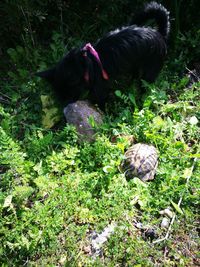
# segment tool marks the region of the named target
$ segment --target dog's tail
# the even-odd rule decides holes
[[[147,21],[153,19],[155,20],[158,26],[158,32],[166,39],[168,39],[170,28],[170,24],[169,13],[165,7],[158,3],[153,1],[145,5],[144,10],[134,19],[133,23],[137,25],[142,25]]]

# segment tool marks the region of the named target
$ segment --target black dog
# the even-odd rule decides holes
[[[158,75],[163,65],[164,60],[166,56],[167,50],[166,42],[168,37],[170,25],[169,20],[169,12],[161,5],[155,2],[151,2],[145,6],[144,10],[139,15],[134,22],[136,25],[127,26],[108,33],[101,39],[96,42],[93,46],[89,43],[77,49],[73,49],[54,67],[45,71],[37,73],[37,75],[49,81],[52,85],[58,95],[66,104],[78,100],[81,95],[88,89],[90,94],[89,99],[103,107],[108,98],[110,89],[112,85],[112,81],[120,79],[123,76],[133,79],[142,79],[152,83]],[[158,27],[157,30],[150,27],[143,27],[144,23],[150,19],[154,19]]]

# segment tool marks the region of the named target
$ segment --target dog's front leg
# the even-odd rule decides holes
[[[106,81],[101,80],[103,81],[99,82],[93,86],[92,95],[91,93],[91,98],[92,102],[97,103],[99,107],[101,110],[105,110],[105,106],[106,102],[109,102],[109,94],[110,90],[109,83]]]

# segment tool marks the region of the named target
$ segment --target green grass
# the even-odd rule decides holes
[[[11,61],[17,67],[9,72],[9,79],[1,82],[0,125],[0,218],[0,261],[2,266],[153,266],[197,266],[198,243],[199,183],[200,173],[199,162],[200,152],[199,148],[200,84],[196,83],[188,89],[186,76],[179,77],[169,68],[164,69],[156,83],[152,85],[146,85],[148,92],[140,109],[136,105],[133,90],[124,91],[117,87],[115,107],[108,105],[104,123],[99,131],[96,142],[79,144],[74,128],[66,124],[57,104],[58,114],[60,121],[53,129],[45,129],[42,123],[42,116],[44,116],[44,108],[40,95],[49,95],[49,88],[35,77],[29,75],[29,69],[44,68],[50,62],[60,57],[59,34],[51,45],[53,56],[49,54],[45,62],[44,55],[39,50],[34,52],[21,48],[9,50]],[[144,183],[136,178],[128,182],[119,170],[119,166],[125,151],[130,145],[130,135],[136,141],[155,145],[159,152],[159,164],[156,177],[152,182]],[[93,231],[100,232],[113,221],[117,224],[115,231],[103,246],[101,256],[94,258],[84,249],[91,243],[90,236]],[[154,244],[145,235],[146,230],[154,229],[158,238],[163,238],[168,230],[160,227],[163,217],[159,212],[169,207],[176,216],[168,240]],[[136,227],[137,223],[143,223],[143,230]],[[176,207],[181,197],[181,206]],[[27,58],[22,56],[27,53]]]

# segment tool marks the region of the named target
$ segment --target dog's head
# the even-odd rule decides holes
[[[95,55],[89,50],[87,50],[83,47],[84,48],[75,49],[71,50],[56,66],[48,70],[36,73],[36,75],[47,80],[52,86],[55,92],[61,100],[65,103],[73,102],[77,100],[88,90],[92,97],[96,103],[101,102],[102,95],[103,91],[103,82],[108,79],[107,75],[101,66]]]
[[[64,101],[73,101],[77,100],[85,88],[86,82],[84,76],[85,76],[86,64],[85,59],[83,55],[83,51],[80,49],[73,49],[54,67],[47,70],[36,73],[36,75],[48,81],[52,86],[59,98]]]

